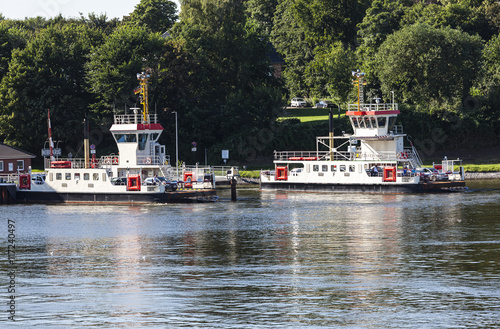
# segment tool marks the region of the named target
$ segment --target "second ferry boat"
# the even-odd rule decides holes
[[[316,137],[317,147],[315,151],[274,151],[274,170],[261,171],[260,186],[262,190],[342,192],[400,193],[450,191],[463,189],[465,185],[462,163],[461,159],[449,160],[445,157],[441,163],[435,164],[430,168],[424,168],[417,151],[413,145],[405,146],[404,142],[407,137],[403,132],[403,127],[395,124],[400,112],[396,103],[382,104],[364,104],[363,99],[364,72],[353,71],[354,81],[358,94],[358,103],[350,104],[347,113],[353,130],[352,134],[342,133],[341,137],[333,134],[333,118],[330,110],[330,136]]]

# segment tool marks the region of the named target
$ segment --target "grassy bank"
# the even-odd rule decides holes
[[[464,168],[466,172],[500,172],[500,164],[466,164],[465,163]]]
[[[278,121],[289,119],[298,119],[302,122],[319,121],[328,120],[329,109],[325,108],[287,108],[282,116],[278,118]]]

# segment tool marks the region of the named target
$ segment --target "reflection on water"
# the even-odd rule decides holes
[[[500,190],[493,188],[476,188],[467,193],[422,195],[375,195],[262,192],[252,189],[239,191],[239,202],[230,202],[224,190],[221,202],[214,204],[128,206],[72,206],[66,205],[4,206],[2,218],[16,219],[18,252],[18,323],[30,327],[86,327],[115,328],[119,327],[274,328],[308,327],[321,328],[422,328],[493,327],[500,326],[498,301],[500,297],[500,224],[498,220]]]

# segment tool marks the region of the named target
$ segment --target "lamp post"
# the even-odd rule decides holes
[[[177,181],[179,180],[178,163],[178,129],[177,112],[175,111],[170,112],[174,114],[175,114],[175,118],[176,134],[176,175]]]

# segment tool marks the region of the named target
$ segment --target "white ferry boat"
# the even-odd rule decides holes
[[[210,201],[216,199],[216,195],[214,175],[210,168],[196,167],[173,168],[170,164],[170,158],[165,152],[165,146],[158,143],[159,138],[164,129],[159,122],[156,114],[150,114],[148,108],[148,74],[137,74],[140,81],[143,110],[135,108],[131,114],[114,114],[114,124],[109,128],[118,146],[118,154],[96,158],[87,136],[84,140],[85,158],[54,158],[52,151],[53,144],[51,138],[49,113],[49,135],[51,150],[50,158],[45,158],[45,172],[41,174],[24,173],[20,174],[16,194],[17,202],[36,203],[66,202],[73,203],[122,203],[126,204],[162,202]]]
[[[352,126],[353,134],[344,133],[340,136],[333,136],[332,114],[330,112],[330,136],[316,138],[317,146],[316,151],[274,151],[274,170],[262,171],[260,177],[260,186],[262,190],[341,192],[402,193],[448,191],[461,189],[465,186],[463,166],[460,159],[450,160],[446,158],[439,164],[433,164],[433,168],[423,168],[421,159],[411,143],[409,147],[403,144],[408,135],[403,133],[402,126],[395,125],[397,117],[400,112],[396,103],[382,104],[378,102],[367,104],[363,102],[364,73],[353,70],[354,82],[358,92],[358,102],[350,105],[346,113]]]

